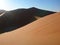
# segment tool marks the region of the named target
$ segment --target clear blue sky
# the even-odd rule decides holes
[[[45,10],[58,11],[60,12],[60,0],[5,0],[5,2],[6,3],[5,6],[4,5],[2,6],[3,7],[3,9],[6,9],[6,10],[17,9],[17,8],[30,8],[30,7],[36,7],[41,9],[45,9]],[[1,7],[0,9],[2,9]],[[0,2],[2,2],[0,1]],[[5,8],[4,7],[5,7]]]

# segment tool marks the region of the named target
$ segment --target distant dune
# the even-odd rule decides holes
[[[60,12],[58,13],[52,14],[37,20],[27,25],[15,30],[14,31],[2,34],[0,34],[0,45],[60,45]]]

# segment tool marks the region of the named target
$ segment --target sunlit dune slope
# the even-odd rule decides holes
[[[0,35],[0,45],[60,45],[60,13],[56,13],[45,17],[33,22],[32,23],[25,26],[14,31],[6,33]]]
[[[7,12],[4,10],[0,10],[0,17],[2,13]]]

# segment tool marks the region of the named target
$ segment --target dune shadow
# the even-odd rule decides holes
[[[0,34],[7,32],[12,31],[16,29],[26,25],[38,19],[35,18],[35,16],[42,17],[46,16],[50,14],[54,13],[56,12],[47,11],[35,8],[36,7],[31,7],[33,8],[25,9],[18,9],[10,11],[8,11],[2,16],[0,16]]]

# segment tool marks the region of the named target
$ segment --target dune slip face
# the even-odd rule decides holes
[[[37,20],[21,28],[15,30],[11,32],[5,33],[0,35],[0,45],[60,45],[60,12],[58,13],[52,14],[43,18]]]

